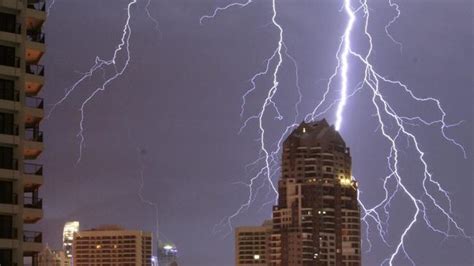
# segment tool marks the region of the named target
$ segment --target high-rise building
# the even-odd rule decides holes
[[[42,249],[42,233],[34,230],[33,224],[40,220],[43,216],[42,201],[39,195],[40,188],[43,183],[43,166],[33,162],[43,151],[43,135],[39,128],[43,117],[44,100],[38,97],[44,84],[44,68],[39,63],[45,51],[45,38],[42,28],[46,18],[44,0],[2,0],[0,4],[0,265],[21,265],[26,264],[37,265],[38,254]]]
[[[68,257],[66,255],[64,251],[60,250],[52,250],[47,246],[39,253],[38,260],[38,266],[70,266],[70,261]]]
[[[125,230],[117,226],[107,225],[95,229],[80,231],[74,234],[73,245],[73,266],[94,266],[99,265],[103,266],[110,265],[124,265],[151,266],[152,262],[152,236],[149,232]]]
[[[158,265],[161,266],[178,266],[178,260],[177,262],[178,256],[178,251],[175,245],[171,243],[160,243],[158,246]]]
[[[64,227],[63,230],[63,250],[68,258],[72,258],[72,247],[74,236],[74,234],[78,232],[79,231],[79,227],[80,225],[78,221],[69,221],[71,222],[66,222]]]
[[[278,203],[273,208],[272,230],[269,244],[270,254],[270,262],[266,265],[344,265],[357,266],[361,265],[360,213],[357,197],[357,183],[351,176],[351,158],[349,149],[338,132],[324,120],[312,123],[302,123],[288,136],[283,145],[282,160],[282,175],[278,182]]]
[[[269,264],[270,260],[270,247],[269,245],[272,232],[272,221],[270,220],[264,222],[262,226],[248,226],[236,228],[235,235],[235,250],[236,254],[235,261],[236,259],[235,265],[247,265],[264,266]]]

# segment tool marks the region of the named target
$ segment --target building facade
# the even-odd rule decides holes
[[[135,266],[152,266],[152,236],[149,232],[125,230],[117,226],[104,226],[99,228],[84,231],[80,231],[74,234],[73,247],[73,265],[78,266],[110,265]]]
[[[265,265],[330,265],[357,266],[361,265],[361,241],[360,214],[358,201],[357,183],[351,176],[351,158],[349,149],[338,132],[324,120],[312,123],[301,123],[284,141],[282,149],[282,175],[278,182],[278,189],[279,195],[277,205],[273,206],[272,230],[269,243],[270,257],[269,262]]]
[[[39,253],[38,260],[38,266],[71,266],[70,261],[65,252],[61,250],[57,251],[58,250],[52,250],[48,247],[46,246],[43,250],[43,251]]]
[[[158,254],[157,258],[158,264],[160,266],[178,266],[178,252],[177,248],[174,244],[170,243],[159,243],[158,246]]]
[[[265,266],[270,262],[270,240],[272,232],[272,220],[263,222],[265,223],[261,226],[248,226],[236,228],[235,233],[235,265],[240,266],[246,265]]]
[[[46,18],[45,8],[46,4],[44,0],[2,0],[0,4],[0,265],[38,265],[38,254],[42,249],[42,233],[36,231],[34,225],[43,217],[42,201],[39,195],[40,188],[43,183],[43,166],[34,162],[43,151],[43,135],[40,129],[40,124],[43,118],[43,99],[38,97],[44,85],[44,69],[40,62],[45,51],[44,36],[42,28]]]
[[[79,230],[79,225],[80,227],[79,221],[69,221],[71,222],[66,222],[64,227],[63,230],[63,250],[67,258],[70,259],[72,258],[73,249],[72,244],[73,244],[74,234],[78,232]]]

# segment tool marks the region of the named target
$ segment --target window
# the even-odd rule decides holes
[[[12,225],[13,225],[13,217],[9,215],[0,215],[0,239],[10,239],[14,237]]]
[[[11,80],[0,79],[0,99],[11,100],[18,100],[18,99],[14,93],[14,82],[15,81]]]
[[[0,45],[0,65],[13,66],[13,67],[18,65],[16,63],[15,49],[16,48],[12,47]]]
[[[17,29],[16,16],[13,14],[11,14],[0,12],[0,31],[2,31],[14,33],[19,33],[20,28],[18,27]]]
[[[15,168],[13,162],[13,148],[0,146],[0,168],[7,169],[13,169]]]
[[[14,122],[14,118],[13,114],[9,113],[1,113],[0,111],[0,134],[5,134],[12,135],[17,132],[14,132],[14,125],[13,120]]]
[[[0,265],[13,265],[12,252],[12,250],[10,249],[0,249]]]
[[[13,203],[13,186],[12,182],[2,181],[0,181],[0,203],[10,204]]]

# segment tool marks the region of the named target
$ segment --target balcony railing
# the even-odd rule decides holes
[[[23,231],[23,240],[24,242],[37,243],[42,243],[42,232],[32,231]]]
[[[31,175],[42,176],[43,174],[43,165],[39,164],[25,163],[24,166],[24,174]]]
[[[17,239],[18,237],[18,232],[17,228],[11,227],[9,228],[1,228],[0,231],[0,239]]]
[[[42,199],[41,198],[33,197],[24,197],[24,207],[27,208],[38,209],[42,209],[43,205],[42,203]]]
[[[28,8],[40,11],[45,11],[46,9],[46,1],[44,0],[28,0]]]
[[[44,107],[44,99],[39,97],[37,97],[27,96],[25,99],[25,105],[28,107],[32,108],[43,109]]]
[[[12,24],[2,23],[0,25],[0,31],[12,33],[21,34],[21,23]]]
[[[45,43],[45,34],[43,32],[34,30],[28,30],[27,32],[27,36],[28,40],[35,42],[44,43]]]
[[[6,126],[0,127],[0,134],[9,135],[18,136],[19,133],[19,129],[18,125],[12,125],[10,126]]]
[[[11,193],[13,194],[2,196],[4,195],[0,196],[0,204],[10,204],[14,205],[18,204],[18,195],[15,193]]]
[[[42,142],[43,142],[43,132],[35,128],[28,128],[30,129],[25,129],[25,140],[29,141]]]
[[[27,64],[25,69],[26,73],[34,75],[43,76],[44,76],[44,67],[43,65]]]

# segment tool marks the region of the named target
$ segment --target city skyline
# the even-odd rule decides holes
[[[118,219],[125,209],[131,212],[123,224],[128,228],[141,228],[164,236],[179,247],[183,265],[225,265],[233,258],[232,237],[222,238],[230,232],[229,226],[218,227],[218,234],[211,235],[214,226],[240,206],[247,196],[246,187],[232,184],[249,181],[245,166],[253,162],[258,154],[255,144],[257,125],[252,124],[239,135],[239,130],[243,122],[239,116],[242,95],[249,86],[248,79],[264,66],[264,61],[275,42],[275,30],[268,26],[271,13],[265,3],[256,3],[250,8],[237,8],[201,25],[198,19],[221,4],[210,1],[201,3],[152,1],[148,9],[153,18],[158,18],[158,26],[145,14],[145,2],[138,2],[132,21],[133,33],[130,65],[125,74],[93,99],[86,110],[82,159],[78,164],[80,141],[77,137],[81,103],[102,81],[102,74],[93,76],[77,89],[65,104],[59,105],[45,122],[43,130],[48,132],[45,142],[47,148],[41,157],[41,162],[48,166],[44,188],[40,195],[45,197],[45,219],[40,225],[46,234],[44,241],[56,247],[61,238],[58,229],[67,220],[79,220],[86,228]],[[469,23],[472,13],[467,0],[448,4],[441,1],[431,4],[400,2],[402,17],[392,27],[392,32],[403,45],[403,53],[390,39],[383,36],[385,15],[394,11],[385,4],[374,5],[374,19],[379,22],[376,51],[377,65],[391,75],[404,80],[420,95],[437,97],[441,100],[451,122],[465,121],[458,126],[447,129],[450,135],[465,146],[468,160],[432,127],[419,129],[423,136],[422,144],[437,179],[451,192],[453,212],[468,234],[472,234],[472,179],[471,163],[473,122],[472,107],[472,61],[472,27]],[[98,55],[108,59],[119,41],[127,3],[116,4],[104,0],[99,3],[72,1],[55,1],[45,26],[48,37],[48,52],[44,60],[51,74],[46,76],[49,88],[43,95],[47,100],[46,113]],[[307,110],[323,95],[325,83],[320,81],[329,77],[335,63],[334,54],[345,20],[338,3],[305,1],[295,5],[283,1],[279,5],[279,20],[285,27],[287,47],[298,63],[299,77],[303,91],[302,110]],[[339,130],[351,148],[354,175],[359,182],[362,199],[371,204],[383,196],[381,179],[386,173],[387,143],[376,134],[380,129],[372,117],[374,110],[367,107],[365,91],[353,97],[346,107],[344,126]],[[441,242],[444,237],[416,226],[407,246],[418,251],[412,256],[415,261],[444,264],[451,258],[458,264],[473,260],[468,240],[450,239],[439,247],[429,247],[423,243]],[[279,97],[289,101],[280,108],[286,123],[294,118],[295,78],[290,60],[285,62],[280,83],[283,89]],[[233,220],[232,226],[260,223],[271,215],[268,209],[260,207],[273,199],[263,197],[256,200],[249,210]],[[368,235],[373,242],[371,253],[367,241],[363,239],[363,260],[370,265],[382,261],[389,255],[373,226]],[[265,119],[270,137],[269,144],[280,136],[271,134],[281,129],[282,123],[270,116]],[[423,105],[408,105],[402,95],[395,95],[401,108],[417,113],[426,111]],[[398,232],[403,222],[402,216],[391,216],[391,231]],[[249,113],[260,106],[259,100],[248,99]],[[418,165],[408,165],[403,170],[406,175],[418,170]],[[401,209],[407,206],[403,202],[395,201],[392,208]],[[330,124],[335,124],[336,120],[332,113],[327,116]],[[444,222],[436,218],[432,220],[437,226]],[[103,75],[110,75],[114,69],[106,69]],[[216,258],[207,250],[218,250]],[[263,96],[263,90],[256,90],[258,97]],[[70,14],[70,10],[78,10],[77,14]],[[405,157],[406,163],[415,158]],[[387,239],[393,245],[396,239]],[[358,82],[351,80],[352,87]]]

